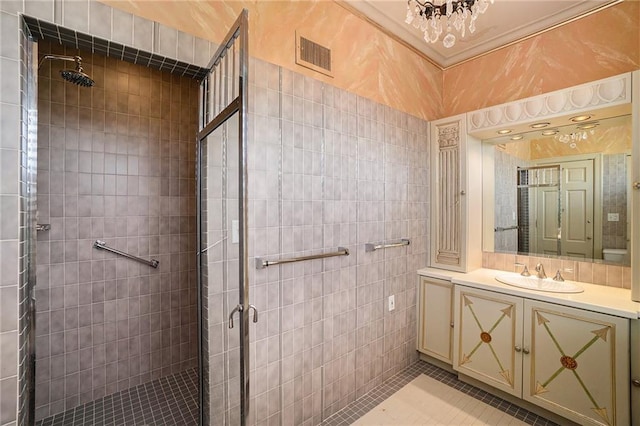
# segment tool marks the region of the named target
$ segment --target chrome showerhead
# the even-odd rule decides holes
[[[72,83],[85,87],[91,87],[96,83],[88,75],[84,73],[82,67],[78,65],[75,70],[61,70],[60,73],[63,79]]]
[[[41,59],[40,66],[44,60],[49,59],[72,61],[76,62],[76,66],[75,70],[61,70],[60,73],[61,77],[65,80],[80,86],[87,87],[91,87],[96,83],[89,76],[83,72],[82,63],[82,58],[78,56],[47,55],[46,55]]]

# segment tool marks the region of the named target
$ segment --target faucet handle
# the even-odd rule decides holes
[[[527,277],[525,276],[530,276],[530,273],[526,264],[517,262],[516,261],[515,266],[522,266],[524,267],[521,273],[519,274],[521,275]]]
[[[561,274],[561,271],[558,269],[554,277],[553,278],[554,281],[563,282],[565,281]]]

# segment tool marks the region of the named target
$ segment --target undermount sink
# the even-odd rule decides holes
[[[532,290],[557,293],[579,293],[585,290],[573,281],[556,281],[551,278],[540,279],[534,276],[524,276],[514,273],[509,274],[500,274],[495,277],[496,280],[505,284],[513,286]]]

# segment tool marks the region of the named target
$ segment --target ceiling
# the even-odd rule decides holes
[[[434,63],[443,69],[569,21],[603,7],[620,2],[617,0],[495,0],[495,3],[489,6],[485,14],[479,16],[476,22],[476,31],[472,34],[468,31],[463,39],[455,31],[456,43],[452,48],[445,48],[442,43],[442,35],[437,42],[432,44],[425,41],[421,31],[405,23],[407,4],[405,0],[344,0],[347,4],[386,30],[418,50]],[[431,0],[435,3],[441,3],[445,0]]]

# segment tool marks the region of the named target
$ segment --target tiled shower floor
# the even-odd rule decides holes
[[[191,369],[183,372],[152,381],[105,397],[36,422],[36,426],[87,426],[91,425],[118,426],[145,425],[150,426],[170,425],[195,426],[198,422],[198,384],[197,369]]]

